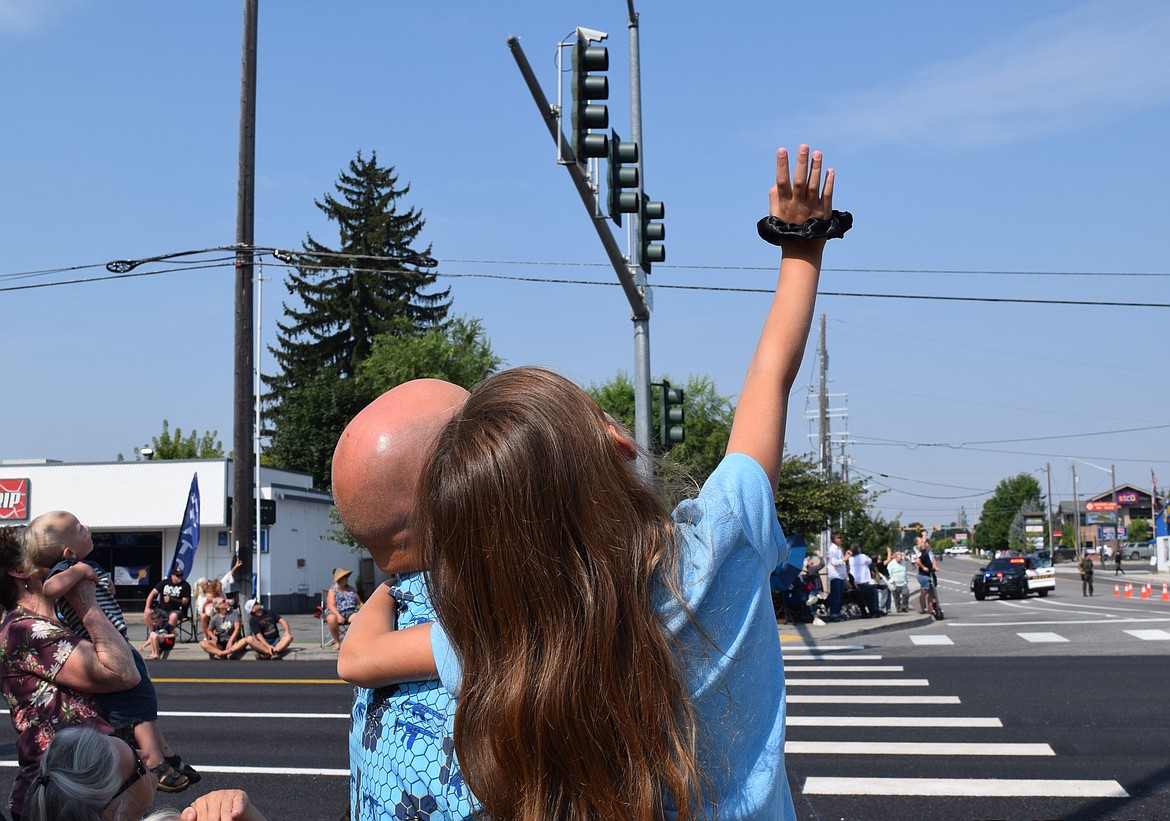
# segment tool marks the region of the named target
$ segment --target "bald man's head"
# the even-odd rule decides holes
[[[410,537],[415,492],[425,456],[437,433],[465,402],[468,394],[465,389],[442,380],[422,379],[405,383],[383,394],[364,408],[343,431],[334,452],[332,467],[332,490],[342,523],[358,542],[369,551],[380,568],[387,573],[401,573],[421,570]]]

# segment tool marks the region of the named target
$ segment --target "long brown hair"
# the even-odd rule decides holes
[[[695,722],[678,659],[654,606],[674,589],[676,545],[668,509],[658,494],[639,479],[598,405],[581,389],[551,371],[517,367],[481,382],[438,438],[432,458],[421,477],[414,535],[420,542],[435,609],[461,659],[463,672],[455,720],[456,752],[469,786],[489,814],[501,821],[659,819],[667,803],[685,820],[699,812]]]

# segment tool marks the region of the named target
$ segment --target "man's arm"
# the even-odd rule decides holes
[[[399,630],[393,629],[395,601],[388,591],[387,585],[382,584],[374,593],[371,598],[351,619],[350,628],[339,651],[338,664],[338,677],[359,686],[375,688],[408,681],[424,681],[438,678],[438,673],[430,643],[430,624],[422,624]]]
[[[727,451],[743,453],[755,459],[765,470],[773,487],[778,483],[783,447],[788,397],[800,366],[811,323],[825,240],[790,239],[782,247],[783,256],[776,291],[755,352],[749,366],[736,410]],[[829,169],[821,185],[822,154],[800,145],[794,174],[790,179],[787,149],[777,151],[776,180],[769,193],[771,215],[787,222],[803,223],[810,217],[827,217],[831,215],[834,172]]]

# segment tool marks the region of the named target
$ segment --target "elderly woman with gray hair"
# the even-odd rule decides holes
[[[87,727],[66,728],[56,734],[46,750],[25,800],[25,820],[30,821],[139,821],[148,810],[155,794],[157,779],[143,763],[137,751],[118,737],[106,735]],[[239,790],[220,790],[203,795],[181,813],[171,809],[159,810],[148,816],[144,821],[265,821],[264,817],[249,801],[247,794]]]

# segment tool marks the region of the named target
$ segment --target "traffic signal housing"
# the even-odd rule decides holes
[[[668,451],[676,444],[685,443],[685,433],[684,390],[671,387],[670,382],[664,379],[660,386],[661,394],[661,410],[659,438],[663,451]]]
[[[639,223],[639,261],[643,269],[649,274],[653,262],[664,262],[666,258],[665,247],[660,243],[665,237],[665,226],[661,221],[664,217],[664,204],[659,201],[651,201],[643,194],[641,219]]]
[[[606,157],[608,145],[607,135],[591,133],[591,129],[608,129],[608,107],[592,101],[608,99],[608,79],[601,72],[608,70],[608,48],[590,45],[588,40],[579,36],[573,50],[572,65],[573,70],[571,123],[572,135],[572,148],[577,161],[583,163],[586,159]]]
[[[610,218],[620,227],[623,213],[636,213],[639,208],[639,199],[636,191],[628,191],[622,189],[637,188],[639,183],[637,166],[632,164],[638,162],[638,144],[634,142],[623,142],[617,132],[613,131],[609,140],[607,170],[607,208]]]

